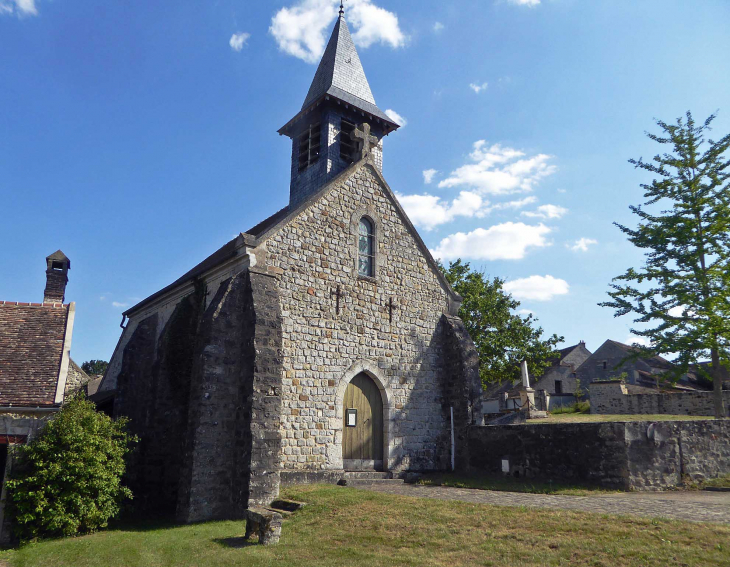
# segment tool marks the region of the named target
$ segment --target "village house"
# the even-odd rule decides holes
[[[4,482],[11,466],[8,450],[11,445],[27,443],[51,416],[59,411],[65,399],[88,382],[89,378],[70,357],[70,352],[75,313],[75,303],[64,304],[70,260],[59,250],[46,258],[46,285],[42,303],[29,303],[0,301],[0,478],[2,482],[2,493],[0,497],[0,541],[7,541],[8,532],[3,517],[6,496]]]
[[[635,347],[611,340],[607,340],[592,354],[584,361],[576,371],[576,376],[585,392],[589,391],[591,382],[622,378],[625,383],[632,387],[632,391],[639,392],[638,388],[644,388],[657,389],[660,385],[680,389],[705,391],[712,389],[712,384],[696,372],[691,371],[678,379],[675,384],[663,383],[662,377],[674,369],[674,364],[660,356],[630,358],[636,351]]]
[[[136,505],[173,513],[183,522],[241,517],[248,506],[267,503],[277,496],[280,482],[337,481],[347,471],[381,471],[389,475],[448,468],[453,457],[457,467],[466,463],[466,430],[481,419],[481,390],[476,349],[457,314],[462,298],[450,287],[383,176],[383,138],[399,127],[376,105],[342,10],[301,109],[279,132],[292,139],[290,195],[288,203],[270,217],[233,239],[170,285],[124,312],[124,329],[97,395],[114,395],[114,415],[127,415],[141,440],[129,470]]]

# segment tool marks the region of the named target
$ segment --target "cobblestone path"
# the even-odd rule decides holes
[[[441,487],[407,484],[399,484],[362,486],[363,489],[406,496],[460,501],[501,506],[523,506],[533,508],[564,509],[606,514],[724,523],[730,524],[730,492],[701,492],[635,493],[614,493],[606,495],[578,496],[547,495]]]

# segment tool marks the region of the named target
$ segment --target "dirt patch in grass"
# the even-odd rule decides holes
[[[713,417],[701,416],[674,415],[654,414],[610,415],[595,414],[566,413],[562,414],[551,414],[548,418],[527,420],[527,425],[536,424],[563,423],[585,423],[608,422],[663,421],[684,421],[713,420]]]
[[[294,566],[299,567],[417,566],[453,567],[463,565],[526,567],[570,565],[574,567],[665,567],[672,564],[690,567],[728,566],[730,562],[730,526],[614,517],[566,511],[529,510],[396,496],[333,486],[304,486],[287,488],[285,496],[310,503],[284,523],[281,542],[275,546],[246,545],[240,541],[244,529],[243,522],[216,522],[178,527],[113,530],[84,537],[43,542],[0,554],[0,560],[6,560],[14,567],[118,567]]]

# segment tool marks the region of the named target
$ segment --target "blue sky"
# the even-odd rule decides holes
[[[445,259],[459,255],[490,275],[499,276],[548,332],[562,334],[570,345],[582,339],[594,350],[607,338],[628,341],[631,321],[599,307],[611,279],[642,259],[611,222],[634,223],[627,207],[643,200],[639,184],[649,179],[626,162],[630,158],[654,156],[658,147],[643,135],[655,117],[670,121],[691,109],[699,120],[720,108],[715,127],[717,137],[730,131],[729,3],[725,0],[466,0],[457,4],[425,0],[348,0],[347,17],[378,105],[405,119],[407,124],[385,140],[384,172],[430,248]],[[174,2],[63,0],[0,0],[0,240],[3,244],[0,300],[38,301],[43,298],[45,256],[60,248],[72,259],[67,299],[78,303],[72,355],[79,362],[93,358],[109,359],[118,338],[122,310],[172,281],[232,237],[287,204],[290,144],[275,132],[300,109],[336,14],[336,3],[325,0]]]

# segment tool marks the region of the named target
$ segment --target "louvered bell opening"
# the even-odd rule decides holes
[[[318,160],[320,151],[321,139],[321,131],[320,122],[309,126],[308,130],[301,135],[299,139],[299,171],[302,172]]]
[[[352,163],[353,159],[353,155],[356,149],[355,143],[351,138],[351,134],[355,129],[356,125],[342,119],[339,137],[339,146],[340,158],[347,163]]]

